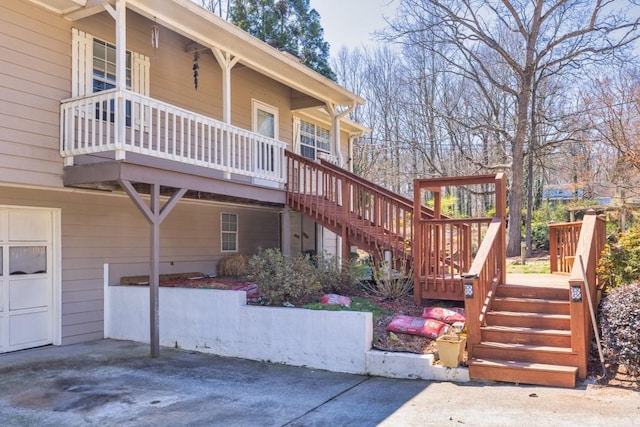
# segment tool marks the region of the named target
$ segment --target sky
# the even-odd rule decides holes
[[[336,55],[341,46],[354,47],[373,42],[371,33],[386,26],[383,16],[394,17],[397,0],[311,0],[310,4],[320,15],[324,33],[324,38],[331,46],[331,56]]]

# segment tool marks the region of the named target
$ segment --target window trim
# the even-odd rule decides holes
[[[258,109],[271,114],[274,116],[274,136],[270,138],[272,138],[279,141],[279,109],[273,106],[252,98],[252,131],[259,134],[258,129]],[[262,136],[270,137],[266,135]]]
[[[226,253],[234,253],[238,252],[239,248],[239,214],[230,212],[220,212],[220,246],[221,252]],[[230,215],[235,217],[235,231],[224,231],[223,226],[224,221],[223,219],[225,215]],[[224,235],[233,235],[235,238],[235,249],[224,249],[224,244],[225,242],[223,238]]]
[[[308,120],[300,119],[299,144],[299,154],[303,156],[312,160],[316,160],[318,157],[318,153],[322,153],[324,154],[331,155],[331,130]],[[318,129],[325,131],[328,135],[327,141],[329,148],[328,150],[323,149],[318,147]],[[313,136],[313,140],[314,146],[310,145],[303,142],[303,137],[311,138],[308,133],[303,131],[303,127],[305,124],[308,125],[313,126],[314,132]],[[303,154],[303,147],[307,149],[312,150],[314,155],[313,158],[308,157]]]

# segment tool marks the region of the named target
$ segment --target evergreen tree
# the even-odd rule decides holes
[[[330,79],[335,81],[336,77],[329,64],[329,44],[324,40],[323,29],[320,23],[320,16],[315,9],[310,9],[309,0],[232,0],[229,5],[229,20],[236,25],[255,37],[267,42],[275,48],[289,52],[300,58],[305,65]]]

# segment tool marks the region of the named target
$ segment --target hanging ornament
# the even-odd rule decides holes
[[[157,55],[156,55],[158,47],[159,47],[159,26],[155,25],[154,24],[151,28],[151,45],[154,51],[154,56],[153,54],[154,59],[155,59]]]
[[[194,85],[196,91],[198,88],[199,66],[198,61],[200,56],[197,47],[194,52],[193,61],[193,68],[192,66],[193,71]]]

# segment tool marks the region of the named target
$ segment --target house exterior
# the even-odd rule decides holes
[[[218,261],[227,254],[255,252],[259,247],[281,247],[285,252],[328,251],[340,255],[341,238],[286,207],[285,186],[287,182],[285,149],[312,158],[324,157],[349,169],[351,142],[368,130],[344,117],[364,100],[311,70],[290,55],[280,52],[187,0],[5,0],[0,3],[0,297],[0,353],[49,344],[65,345],[104,337],[103,285],[117,283],[122,276],[150,274],[151,310],[157,311],[158,274],[193,272],[215,273]]]

